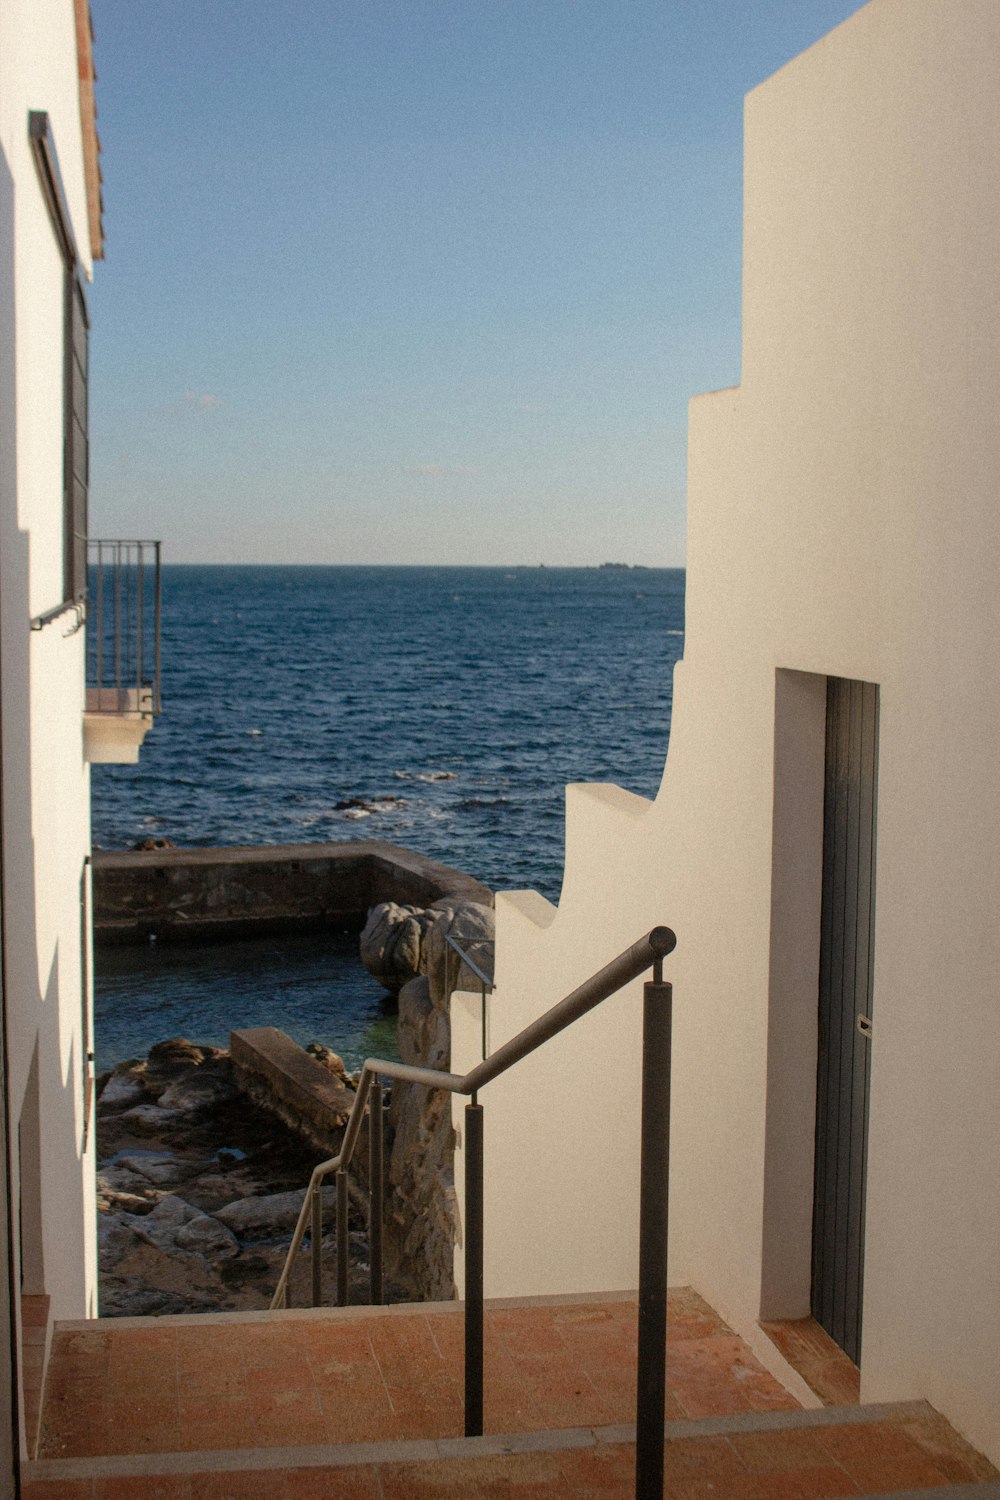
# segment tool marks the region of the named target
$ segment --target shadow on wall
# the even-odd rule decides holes
[[[75,1047],[70,1060],[71,1077],[64,1079],[60,1074],[59,955],[54,947],[43,994],[40,987],[31,770],[32,654],[39,646],[39,636],[30,630],[31,535],[19,526],[19,457],[17,447],[18,358],[15,283],[15,187],[7,156],[0,150],[0,558],[0,637],[3,641],[0,723],[2,729],[3,971],[8,1093],[5,1121],[17,1122],[18,1140],[10,1142],[12,1252],[22,1263],[13,1267],[9,1284],[30,1293],[54,1290],[44,1284],[57,1272],[42,1251],[47,1221],[50,1257],[59,1260],[57,1216],[78,1207],[65,1201],[66,1173],[48,1202],[43,1187],[43,1164],[52,1160],[45,1148],[45,1135],[60,1130],[68,1115],[55,1103],[79,1074],[80,1058]],[[86,1268],[72,1264],[63,1293],[79,1302]]]

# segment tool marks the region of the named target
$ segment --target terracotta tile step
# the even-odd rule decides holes
[[[150,1453],[449,1438],[463,1433],[463,1308],[454,1303],[167,1318],[97,1320],[56,1325],[46,1393],[39,1458],[62,1459]],[[490,1302],[485,1324],[485,1430],[489,1433],[603,1427],[635,1419],[636,1297],[563,1297]],[[736,1413],[799,1409],[798,1402],[696,1293],[674,1288],[668,1298],[667,1418],[682,1421]]]
[[[856,1404],[860,1398],[860,1371],[814,1319],[808,1317],[803,1319],[762,1322],[760,1326],[788,1362],[801,1376],[824,1405]]]
[[[634,1482],[635,1295],[494,1301],[486,1325],[486,1439],[462,1440],[462,1307],[452,1304],[100,1321],[56,1325],[46,1393],[40,1457],[25,1467],[23,1500],[309,1500],[448,1500],[521,1500],[547,1496],[599,1500],[630,1496]],[[804,1411],[717,1314],[690,1288],[673,1289],[668,1298],[667,1500],[827,1500],[832,1497],[948,1490],[995,1483],[1000,1475],[924,1403],[878,1408],[826,1408]]]
[[[628,1499],[633,1489],[634,1427],[618,1425],[489,1437],[288,1448],[257,1448],[37,1461],[25,1467],[22,1500],[326,1500],[513,1500]],[[898,1500],[944,1500],[950,1495],[971,1500],[1000,1500],[1000,1485],[995,1472],[924,1402],[883,1406],[772,1413],[746,1413],[667,1425],[665,1500],[718,1496],[720,1500],[828,1500],[832,1497],[892,1495]]]

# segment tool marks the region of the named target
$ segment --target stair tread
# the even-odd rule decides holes
[[[372,1500],[409,1500],[459,1494],[466,1500],[495,1495],[504,1483],[527,1495],[567,1497],[594,1486],[608,1499],[631,1496],[634,1429],[622,1423],[606,1428],[561,1429],[474,1438],[288,1448],[252,1448],[37,1461],[26,1466],[24,1500],[62,1499],[70,1485],[74,1500],[99,1500],[107,1493],[101,1481],[120,1486],[127,1480],[129,1497],[147,1500],[205,1500],[244,1493],[293,1500],[316,1497],[366,1500],[370,1479]],[[833,1410],[745,1414],[667,1426],[666,1467],[668,1496],[717,1493],[733,1500],[772,1500],[787,1494],[802,1500],[861,1495],[856,1476],[866,1474],[867,1495],[894,1495],[897,1500],[946,1500],[947,1495],[968,1496],[970,1500],[1000,1500],[1000,1482],[958,1476],[953,1469],[965,1447],[956,1437],[949,1475],[943,1466],[942,1437],[946,1425],[925,1402]],[[928,1448],[913,1441],[921,1426],[935,1435],[936,1476],[931,1480]],[[905,1474],[915,1475],[922,1464],[922,1487],[902,1489]],[[763,1440],[741,1449],[740,1438]]]
[[[220,1320],[121,1320],[56,1326],[38,1457],[54,1458],[122,1453],[447,1438],[463,1431],[463,1320],[455,1303],[343,1316],[307,1314]],[[493,1305],[487,1314],[485,1343],[486,1425],[497,1432],[602,1426],[633,1420],[635,1407],[636,1311],[634,1298],[554,1300],[528,1305]],[[798,1409],[799,1403],[695,1292],[679,1288],[669,1298],[667,1417],[681,1420],[739,1412]]]
[[[244,1494],[286,1500],[351,1495],[352,1500],[388,1500],[438,1496],[567,1496],[589,1491],[607,1497],[630,1494],[634,1459],[635,1297],[607,1298],[558,1298],[492,1305],[486,1323],[486,1439],[461,1439],[463,1321],[455,1304],[212,1318],[135,1319],[56,1325],[44,1406],[40,1457],[24,1468],[27,1500],[219,1500]],[[669,1297],[667,1464],[669,1500],[715,1493],[730,1500],[784,1500],[911,1491],[1000,1478],[927,1404],[804,1409],[695,1292],[676,1288]]]

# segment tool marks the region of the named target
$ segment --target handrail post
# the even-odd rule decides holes
[[[137,565],[136,570],[136,658],[135,689],[136,694],[135,707],[137,711],[141,711],[142,705],[143,673],[145,648],[144,627],[145,592],[144,587],[144,548],[142,543],[137,543],[136,548]]]
[[[662,1500],[664,1476],[664,1438],[666,1379],[667,1259],[671,1058],[672,986],[662,981],[662,962],[657,958],[653,980],[644,984],[641,1125],[638,1348],[635,1500]]]
[[[113,584],[114,594],[114,629],[113,634],[116,707],[120,712],[122,704],[122,575],[121,542],[115,543]]]
[[[349,1232],[348,1173],[342,1168],[335,1173],[336,1187],[336,1231],[337,1253],[337,1306],[345,1306],[348,1302],[348,1266]]]
[[[155,541],[154,546],[155,579],[154,638],[153,712],[158,716],[160,712],[161,630],[162,596],[160,557],[160,541]]]
[[[312,1295],[312,1307],[322,1306],[322,1201],[320,1184],[316,1183],[312,1190],[311,1217]]]
[[[481,1050],[483,1062],[488,1056],[487,1017],[487,992],[485,982],[481,983]]]
[[[383,1135],[384,1119],[381,1081],[376,1077],[372,1083],[369,1099],[369,1253],[370,1279],[370,1300],[372,1305],[380,1305],[383,1300],[382,1234],[383,1216]]]
[[[101,706],[101,696],[104,685],[104,615],[103,611],[104,577],[103,542],[97,541],[97,571],[96,576],[97,590],[96,625],[96,664],[97,708]]]
[[[474,1092],[465,1111],[465,1235],[466,1247],[465,1270],[465,1436],[481,1436],[483,1432],[483,1231],[484,1227],[483,1196],[483,1111]]]

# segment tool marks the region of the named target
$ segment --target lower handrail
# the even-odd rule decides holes
[[[466,1114],[465,1436],[483,1433],[483,1199],[483,1113],[477,1091],[652,966],[654,979],[645,983],[643,1009],[636,1454],[635,1500],[661,1500],[663,1489],[665,1396],[667,1249],[672,988],[662,980],[662,960],[677,944],[670,928],[656,927],[464,1076],[380,1059],[365,1059],[339,1154],[313,1169],[271,1308],[288,1307],[290,1270],[311,1221],[313,1305],[321,1301],[321,1183],[330,1173],[336,1174],[338,1304],[347,1302],[348,1260],[348,1214],[347,1169],[353,1156],[365,1111],[369,1109],[371,1219],[378,1215],[379,1232],[369,1238],[372,1302],[381,1302],[382,1076],[471,1096]]]
[[[463,1095],[475,1095],[478,1089],[494,1079],[671,952],[677,943],[672,929],[660,925],[650,931],[464,1076],[383,1059],[367,1058],[363,1065],[339,1154],[313,1169],[286,1259],[270,1306],[273,1311],[285,1305],[291,1268],[309,1225],[312,1197],[327,1176],[350,1168],[374,1076],[410,1082]]]

